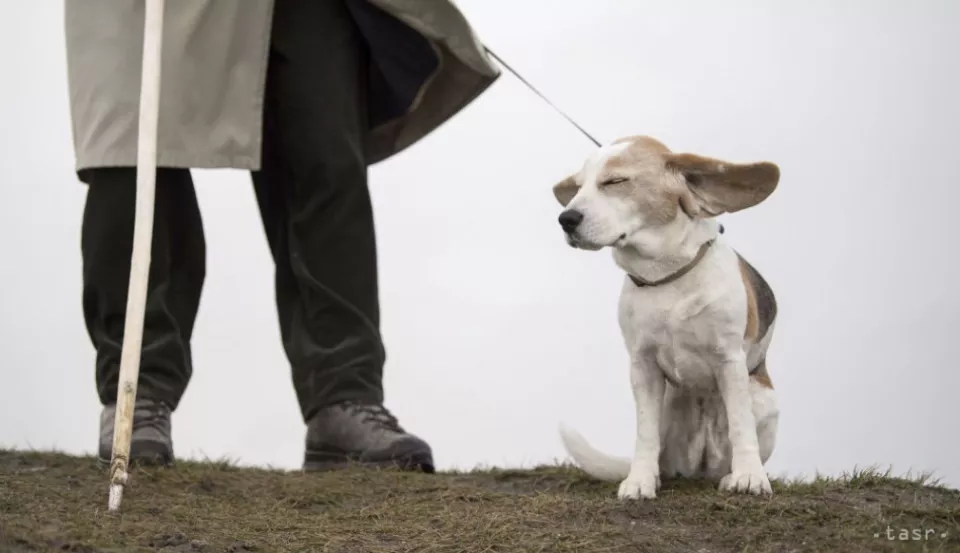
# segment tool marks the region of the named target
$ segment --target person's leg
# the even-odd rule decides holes
[[[138,389],[132,457],[147,460],[172,461],[169,415],[177,406],[188,384],[192,370],[190,342],[205,275],[205,244],[200,214],[190,173],[185,169],[159,169],[157,175],[154,227]],[[112,445],[114,405],[116,401],[129,281],[136,199],[136,170],[132,168],[100,168],[81,171],[80,178],[88,187],[83,219],[81,246],[83,262],[83,308],[87,331],[96,352],[96,384],[101,403],[105,406],[101,417],[100,458],[109,461]]]
[[[367,164],[363,152],[366,127],[366,48],[342,0],[319,2],[311,0],[276,0],[265,106],[263,168],[252,175],[264,225],[276,266],[276,298],[282,336],[304,421],[308,424],[306,468],[322,468],[343,460],[433,468],[429,445],[405,432],[383,407],[382,373],[386,353],[380,337],[376,247],[372,206],[367,183]]]

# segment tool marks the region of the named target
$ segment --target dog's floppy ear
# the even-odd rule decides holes
[[[575,175],[571,175],[553,186],[553,192],[556,198],[561,205],[565,207],[573,198],[577,193],[579,189],[579,186],[576,182]]]
[[[681,206],[690,216],[697,216],[704,212],[709,216],[716,216],[725,213],[732,213],[757,205],[766,199],[777,187],[780,175],[778,166],[769,162],[737,164],[686,153],[670,153],[665,156],[667,168],[679,172],[685,179],[689,194],[681,198]]]

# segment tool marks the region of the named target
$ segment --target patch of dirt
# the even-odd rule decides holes
[[[960,491],[865,471],[842,479],[824,479],[805,484],[774,482],[775,495],[771,499],[723,494],[710,483],[668,480],[656,501],[618,502],[615,485],[596,482],[570,467],[543,467],[533,470],[499,470],[431,475],[359,469],[317,474],[237,468],[222,464],[181,462],[173,469],[134,469],[119,514],[106,512],[107,472],[92,459],[55,454],[0,451],[0,553],[76,552],[81,553],[155,552],[250,553],[325,551],[354,553],[433,552],[570,552],[767,553],[802,552],[881,553],[889,551],[960,552]]]

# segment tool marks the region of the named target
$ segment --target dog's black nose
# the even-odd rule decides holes
[[[564,231],[567,233],[572,233],[580,224],[583,220],[584,217],[582,213],[578,211],[569,209],[562,212],[559,216],[559,223]]]

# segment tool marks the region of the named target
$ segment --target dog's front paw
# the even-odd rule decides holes
[[[622,500],[635,499],[652,499],[656,498],[656,492],[660,487],[660,479],[658,474],[654,471],[632,472],[621,482],[618,492],[618,498]]]
[[[719,489],[723,491],[742,493],[747,493],[755,495],[770,495],[773,493],[769,478],[762,469],[757,471],[741,471],[733,472],[722,478],[719,485]]]

